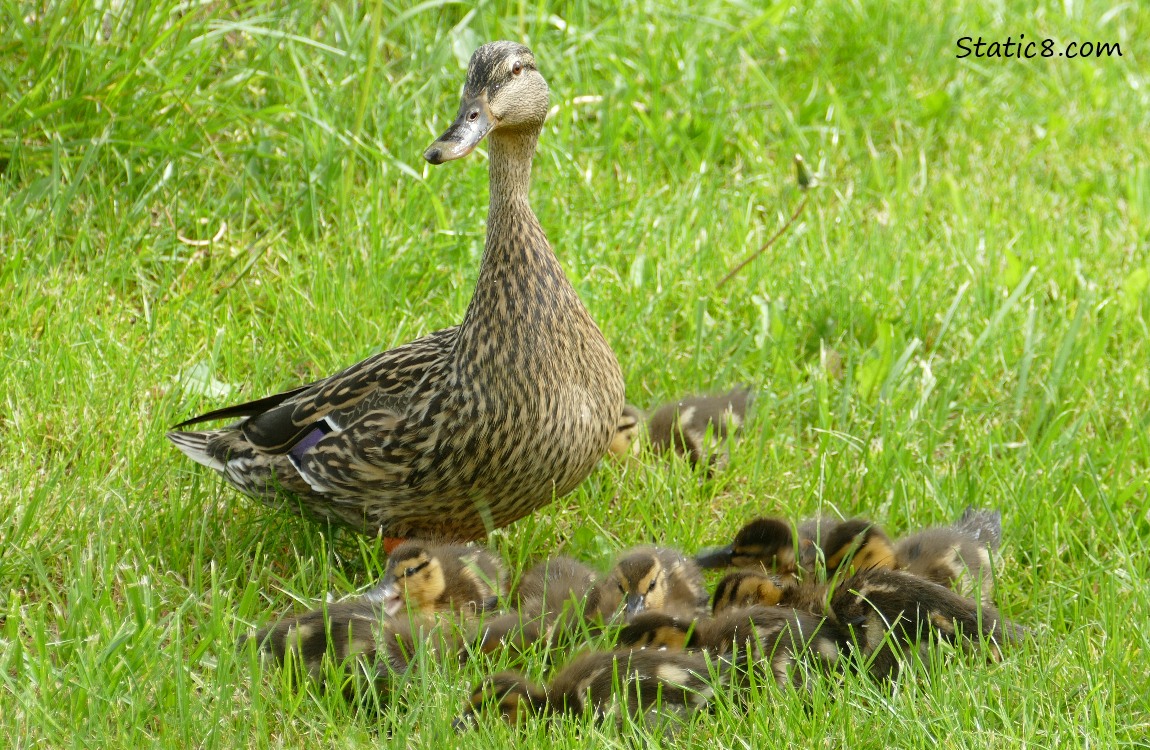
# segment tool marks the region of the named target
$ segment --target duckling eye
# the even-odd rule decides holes
[[[513,65],[512,70],[512,74],[516,76],[520,75],[523,70],[523,66],[520,61],[516,61]]]
[[[626,594],[626,590],[625,586],[621,583],[619,583],[618,586],[620,593],[625,594]]]
[[[658,580],[657,578],[654,578],[648,587],[647,592],[649,593],[653,591],[656,587]]]
[[[406,568],[403,574],[404,577],[412,576],[417,572],[417,568],[415,566]]]

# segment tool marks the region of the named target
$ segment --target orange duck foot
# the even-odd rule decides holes
[[[404,538],[399,538],[383,537],[383,548],[386,555],[390,556],[396,548],[406,541],[408,541]]]

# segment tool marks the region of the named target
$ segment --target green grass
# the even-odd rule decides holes
[[[673,742],[685,746],[986,747],[1144,744],[1150,730],[1147,550],[1150,533],[1150,88],[1147,9],[1124,2],[953,2],[943,11],[873,2],[707,2],[698,10],[630,0],[618,9],[596,2],[394,6],[389,3],[0,3],[0,469],[0,734],[8,746],[370,747],[392,739],[417,748],[457,744],[448,724],[482,668],[430,667],[414,677],[398,707],[377,720],[358,717],[335,697],[288,690],[282,676],[232,652],[236,637],[273,617],[367,585],[381,570],[372,545],[339,537],[256,506],[183,458],[162,436],[168,425],[206,409],[288,387],[462,318],[479,264],[486,206],[484,155],[432,170],[419,155],[455,113],[465,57],[483,40],[512,37],[531,44],[552,86],[554,107],[536,161],[532,202],[570,277],[621,358],[631,401],[646,406],[678,394],[748,382],[760,391],[752,421],[724,476],[702,483],[683,466],[600,470],[575,493],[494,539],[510,562],[563,550],[603,564],[615,548],[650,539],[691,549],[721,540],[754,514],[866,513],[895,533],[952,519],[967,503],[1002,508],[1006,525],[998,603],[1036,636],[997,665],[947,659],[888,691],[862,680],[818,691],[810,711],[795,697],[770,694],[747,716],[725,707]],[[1098,60],[956,60],[959,36],[1120,42],[1124,57]],[[790,162],[800,152],[822,178],[797,226],[720,291],[717,280],[776,230],[801,200]],[[530,747],[625,746],[627,732],[532,724],[517,741]],[[502,725],[479,733],[486,746],[516,741]]]

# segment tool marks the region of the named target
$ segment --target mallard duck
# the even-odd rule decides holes
[[[1001,516],[999,512],[967,508],[962,518],[951,526],[926,529],[900,539],[894,545],[898,568],[939,584],[953,588],[966,596],[978,595],[985,604],[992,604],[994,596],[994,580],[991,553],[997,546],[1001,537]]]
[[[170,432],[168,437],[190,458],[221,473],[236,488],[275,507],[291,510],[367,534],[395,538],[422,536],[464,541],[478,539],[571,491],[589,474],[612,442],[623,407],[624,384],[617,360],[564,273],[527,201],[532,158],[548,109],[549,89],[529,48],[511,41],[480,46],[471,59],[457,118],[423,155],[431,165],[462,158],[486,137],[489,144],[490,202],[486,245],[473,297],[462,323],[369,358],[322,380],[248,403],[212,411],[179,424],[177,428],[216,419],[241,419],[230,427],[200,432]]]
[[[597,719],[604,719],[616,712],[618,720],[627,716],[655,720],[672,716],[678,718],[706,707],[714,697],[716,689],[727,682],[735,662],[719,660],[712,662],[703,654],[662,651],[621,650],[609,652],[590,652],[577,657],[557,673],[546,687],[533,683],[519,672],[505,672],[490,676],[476,686],[467,700],[462,714],[453,724],[459,730],[469,729],[484,712],[496,712],[512,726],[529,715],[550,716],[554,715],[581,716],[590,714]]]
[[[692,465],[703,463],[714,469],[721,469],[727,461],[727,449],[725,443],[728,437],[741,429],[752,395],[749,389],[741,387],[719,395],[693,395],[659,406],[653,411],[647,425],[648,437],[653,448],[658,451],[673,451],[688,458]]]
[[[704,569],[729,567],[744,568],[759,567],[780,576],[790,576],[795,573],[797,564],[795,535],[790,524],[781,518],[763,517],[752,520],[739,529],[731,544],[702,550],[696,557],[697,564]]]
[[[489,550],[477,546],[458,544],[444,544],[421,540],[408,540],[394,549],[389,557],[383,578],[377,586],[362,596],[364,601],[380,605],[388,616],[397,615],[405,606],[412,613],[429,614],[438,611],[456,611],[465,615],[493,611],[506,591],[506,572],[501,560]]]
[[[620,605],[624,606],[623,615],[626,621],[643,611],[662,611],[690,615],[705,611],[708,596],[701,573],[694,561],[678,550],[657,547],[641,546],[626,551],[618,557],[607,576],[596,586],[597,604],[601,617],[608,619],[616,615]]]

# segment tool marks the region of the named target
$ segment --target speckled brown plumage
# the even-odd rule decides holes
[[[573,490],[591,471],[613,438],[623,406],[623,382],[617,360],[565,275],[528,203],[531,162],[548,107],[548,89],[528,48],[508,41],[483,45],[472,58],[458,118],[424,156],[434,164],[466,155],[485,136],[489,138],[490,206],[486,246],[474,294],[462,323],[377,355],[332,376],[290,392],[202,415],[183,424],[228,417],[243,419],[227,429],[168,434],[188,456],[220,472],[236,488],[273,506],[339,524],[363,533],[397,537],[422,536],[462,540],[480,538]]]

